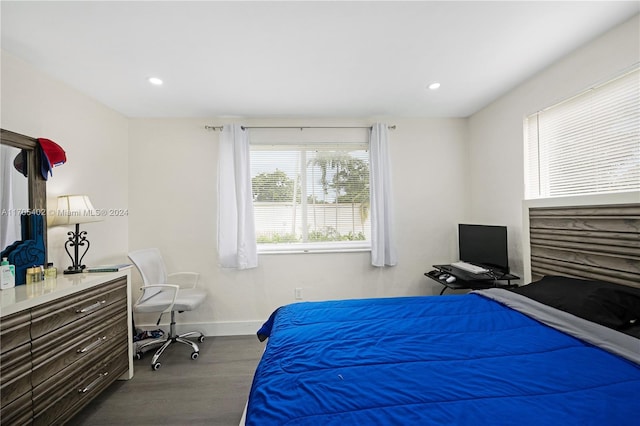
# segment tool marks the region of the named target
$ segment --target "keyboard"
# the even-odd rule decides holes
[[[489,272],[489,270],[466,262],[458,261],[460,262],[455,262],[451,264],[451,266],[474,274],[479,274]]]

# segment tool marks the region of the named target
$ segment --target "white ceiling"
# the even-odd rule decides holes
[[[0,3],[2,48],[128,117],[343,117],[398,116],[467,117],[524,80],[580,46],[640,12],[640,1],[497,2],[425,1],[321,1],[317,2],[123,1],[21,2],[4,0]],[[165,81],[161,87],[151,86],[145,78],[156,75]],[[443,85],[437,92],[426,90],[426,86],[436,80]]]

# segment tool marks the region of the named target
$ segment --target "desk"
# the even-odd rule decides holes
[[[501,275],[481,274],[473,274],[453,267],[449,265],[432,265],[435,269],[429,272],[424,273],[425,276],[435,281],[444,286],[440,294],[441,295],[445,292],[447,288],[452,289],[462,289],[475,290],[493,288],[510,288],[517,287],[518,285],[511,281],[521,279],[518,276],[505,273]],[[447,274],[456,278],[454,282],[450,283],[438,278],[443,274]]]

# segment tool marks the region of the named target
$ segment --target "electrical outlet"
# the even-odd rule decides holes
[[[302,300],[303,298],[302,292],[302,288],[295,288],[294,291],[294,296],[295,300]]]

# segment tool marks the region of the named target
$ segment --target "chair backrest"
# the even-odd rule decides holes
[[[128,256],[136,266],[141,275],[145,285],[156,284],[167,284],[167,274],[165,264],[158,248],[149,248],[135,251],[129,253]]]

